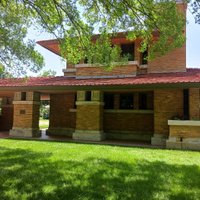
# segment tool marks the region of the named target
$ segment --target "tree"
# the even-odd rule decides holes
[[[192,14],[193,14],[195,18],[195,22],[199,24],[200,24],[200,0],[191,0],[191,9],[192,7],[191,11],[192,9]]]
[[[39,76],[40,77],[44,77],[55,76],[56,75],[56,71],[49,69],[50,70],[45,70],[40,73]]]
[[[43,65],[43,58],[38,52],[34,50],[34,41],[25,41],[26,36],[28,28],[31,24],[28,12],[26,12],[22,6],[14,3],[14,1],[0,1],[0,57],[0,61],[5,67],[6,71],[12,74],[25,74],[26,70],[28,69],[34,72],[38,71]]]
[[[90,63],[92,62],[102,64],[105,66],[112,66],[117,61],[123,61],[127,58],[121,58],[119,47],[111,45],[110,39],[120,31],[128,32],[127,39],[134,40],[138,35],[142,39],[140,51],[144,51],[148,47],[150,51],[149,58],[153,58],[156,51],[156,56],[162,55],[174,48],[182,46],[185,41],[185,37],[182,33],[185,25],[185,18],[183,14],[177,10],[176,1],[174,0],[83,0],[0,0],[0,50],[0,61],[6,66],[6,70],[12,70],[16,71],[16,66],[19,74],[24,73],[27,67],[32,71],[38,71],[44,63],[42,57],[38,52],[34,50],[34,44],[32,40],[25,43],[28,27],[34,26],[38,29],[51,33],[54,37],[58,39],[63,57],[67,56],[68,62],[77,63],[82,59],[87,58]],[[160,34],[158,40],[153,40],[153,34],[155,31]],[[96,37],[96,42],[92,41],[92,35],[99,32],[100,36]]]
[[[5,67],[0,63],[0,78],[11,78],[14,76],[8,72],[5,71]]]

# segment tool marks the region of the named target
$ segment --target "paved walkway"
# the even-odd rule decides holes
[[[93,144],[111,145],[120,146],[127,146],[138,147],[155,148],[162,148],[157,146],[152,146],[150,143],[146,142],[133,141],[129,141],[111,140],[106,140],[99,142],[92,141],[74,140],[72,138],[61,136],[50,136],[46,135],[45,130],[42,130],[42,134],[41,137],[31,138],[20,137],[20,139],[32,140],[36,140],[53,141],[59,141],[64,142],[62,141],[78,143]],[[13,137],[9,137],[9,132],[0,132],[0,139],[7,138],[15,138]]]

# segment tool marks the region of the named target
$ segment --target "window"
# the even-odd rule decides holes
[[[188,89],[184,89],[183,92],[183,116],[184,120],[188,120],[189,118],[189,90]]]
[[[139,109],[144,110],[148,109],[147,108],[147,93],[139,93]]]
[[[91,91],[86,91],[85,96],[85,101],[91,101]]]
[[[153,92],[142,92],[138,94],[139,101],[137,102],[139,102],[138,106],[139,104],[139,109],[142,110],[152,110],[153,108],[153,104],[154,100],[153,102],[154,97],[153,96]]]
[[[0,115],[2,115],[2,98],[0,98]]]
[[[84,60],[84,64],[87,64],[88,63],[88,59],[87,56]]]
[[[120,94],[120,109],[133,109],[133,94]]]
[[[122,44],[121,47],[121,55],[124,56],[128,56],[128,61],[134,61],[134,43],[130,43],[132,44]]]
[[[21,92],[21,99],[22,101],[26,101],[26,92]]]
[[[148,64],[147,58],[148,56],[148,51],[147,50],[141,53],[141,64],[144,65]]]
[[[104,109],[113,109],[114,107],[114,94],[106,93],[104,93]]]
[[[77,97],[77,92],[74,97],[74,109],[78,108],[77,107],[76,105]]]

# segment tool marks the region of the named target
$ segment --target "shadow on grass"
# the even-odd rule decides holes
[[[44,153],[27,150],[19,149],[0,148],[0,200],[19,199],[38,199],[46,200],[69,199],[134,199],[138,200],[143,199],[173,199],[188,200],[199,199],[200,191],[199,193],[200,179],[199,180],[200,171],[199,166],[193,165],[170,165],[163,162],[149,162],[145,160],[137,160],[133,163],[118,161],[114,161],[109,159],[103,158],[88,157],[87,159],[69,159],[65,158],[61,159],[56,159],[52,157],[52,153]]]

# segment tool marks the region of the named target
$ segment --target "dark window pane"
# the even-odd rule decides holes
[[[114,94],[104,93],[104,109],[113,109],[114,107]]]
[[[85,100],[86,101],[91,101],[91,91],[86,91]]]
[[[147,110],[147,94],[145,93],[139,93],[139,109],[145,110],[146,108]]]
[[[128,56],[128,60],[130,61],[134,61],[134,43],[130,43],[132,44],[122,44],[121,47],[121,55],[124,56]]]
[[[121,94],[120,97],[120,109],[133,109],[133,94]]]
[[[89,63],[88,62],[88,58],[85,58],[84,61],[85,64]]]
[[[21,100],[24,101],[26,100],[26,92],[22,92],[21,95]]]
[[[183,114],[184,116],[183,115],[184,120],[189,120],[189,90],[188,89],[184,89],[183,92]]]
[[[148,64],[147,58],[148,56],[148,51],[145,51],[141,53],[141,64],[143,65]]]
[[[77,108],[76,104],[77,98],[77,94],[75,94],[74,101],[74,108],[76,109]]]

